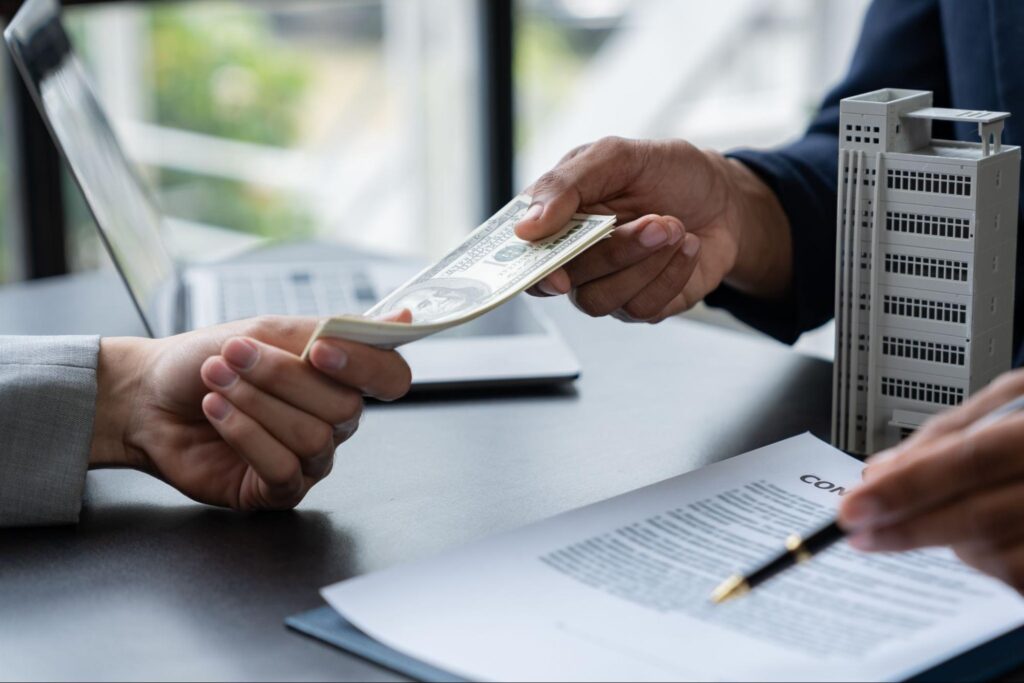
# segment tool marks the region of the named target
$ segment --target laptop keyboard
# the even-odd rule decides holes
[[[221,280],[221,315],[224,322],[249,318],[261,315],[291,315],[320,317],[345,313],[360,313],[372,307],[378,300],[378,292],[365,272],[320,272],[294,271],[264,275],[244,274],[225,274]]]

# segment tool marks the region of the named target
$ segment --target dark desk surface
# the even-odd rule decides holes
[[[0,532],[0,679],[386,680],[394,675],[285,630],[284,617],[320,604],[317,588],[335,581],[427,555],[674,476],[709,463],[807,430],[828,437],[831,367],[771,343],[676,320],[654,328],[590,319],[570,311],[562,300],[545,303],[582,361],[584,376],[571,390],[453,396],[370,407],[360,434],[343,449],[334,473],[292,514],[240,515],[196,506],[159,482],[133,472],[90,473],[84,515],[78,528]],[[0,334],[100,333],[110,335],[140,333],[140,325],[117,281],[108,275],[90,275],[0,290]]]

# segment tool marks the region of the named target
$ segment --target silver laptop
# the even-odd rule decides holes
[[[149,186],[128,160],[73,48],[60,18],[60,4],[55,0],[27,0],[3,34],[19,69],[92,212],[102,238],[132,296],[149,334],[157,337],[264,314],[319,316],[364,311],[411,276],[415,268],[374,260],[365,264],[342,263],[240,264],[194,267],[176,262],[162,235],[168,220],[159,209]],[[570,381],[579,376],[579,363],[550,322],[521,298],[456,331],[408,347],[403,352],[413,369],[417,389],[516,384],[546,384]]]

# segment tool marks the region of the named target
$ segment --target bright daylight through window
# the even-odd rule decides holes
[[[120,3],[69,9],[74,37],[133,158],[151,174],[168,213],[187,222],[173,232],[181,250],[211,255],[206,245],[238,246],[252,235],[280,239],[315,237],[393,253],[437,255],[484,214],[483,195],[479,3],[474,0],[293,0],[230,2]],[[705,146],[772,145],[799,133],[825,88],[843,69],[866,2],[723,0],[712,5],[668,0],[517,0],[515,42],[517,185],[523,187],[573,146],[609,134],[637,137],[683,137]],[[78,268],[94,267],[101,254],[81,202],[73,198],[70,214],[73,263]],[[743,42],[743,53],[728,47]]]

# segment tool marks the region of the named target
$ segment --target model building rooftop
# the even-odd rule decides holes
[[[968,161],[979,161],[992,155],[991,151],[987,153],[982,143],[956,141],[932,140],[930,144],[904,153],[918,156],[947,158]],[[1010,152],[1018,148],[1014,146],[1002,146],[999,152]]]
[[[1010,117],[1010,113],[1002,112],[995,112],[980,110],[968,110],[932,107],[926,107],[903,115],[908,118],[914,118],[946,121],[962,123],[981,123],[988,124],[1004,120]]]
[[[1003,152],[1002,133],[1010,113],[973,109],[954,109],[933,106],[933,93],[926,91],[886,88],[841,100],[841,114],[848,132],[853,126],[853,137],[845,136],[846,143],[881,146],[883,151],[978,161],[993,154],[998,155]],[[980,144],[932,141],[932,125],[934,121],[973,124],[977,126]],[[868,124],[872,134],[866,137],[856,133]]]

